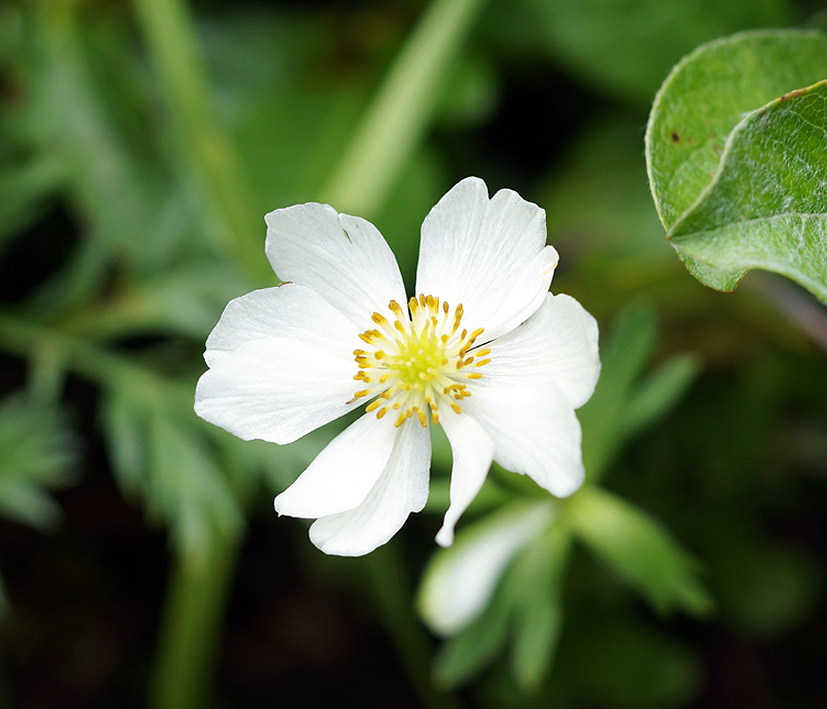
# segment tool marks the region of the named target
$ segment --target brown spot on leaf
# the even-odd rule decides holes
[[[680,137],[678,133],[673,131],[671,134],[671,138],[674,143],[676,143],[680,141]]]
[[[791,98],[800,96],[804,95],[809,91],[809,86],[804,88],[798,89],[788,92],[781,96],[779,100],[783,102]]]

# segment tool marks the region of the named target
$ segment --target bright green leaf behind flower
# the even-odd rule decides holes
[[[827,165],[824,137],[827,126],[827,83],[814,83],[827,76],[827,36],[820,32],[790,30],[746,33],[703,46],[678,65],[663,85],[651,113],[646,140],[647,161],[654,200],[670,240],[693,275],[707,285],[722,290],[732,290],[746,271],[754,267],[781,273],[797,281],[823,299],[827,299],[827,183],[822,179]]]
[[[592,551],[645,596],[655,610],[663,614],[678,609],[701,615],[711,610],[712,601],[695,575],[695,564],[687,554],[661,525],[638,508],[607,492],[588,485],[572,499],[569,509],[571,522],[578,536]]]

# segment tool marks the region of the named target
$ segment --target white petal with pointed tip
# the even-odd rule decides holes
[[[206,342],[205,360],[211,367],[228,353],[251,341],[273,338],[295,339],[326,350],[352,361],[352,350],[359,346],[358,332],[349,320],[314,291],[294,284],[285,283],[277,287],[257,290],[229,302]]]
[[[386,417],[379,421],[373,413],[363,415],[335,438],[317,457],[289,488],[275,498],[275,509],[281,515],[303,518],[318,518],[355,509],[365,500],[387,465],[398,435],[398,429],[394,427],[392,417]]]
[[[491,439],[481,425],[467,414],[456,414],[446,406],[444,411],[440,411],[440,421],[449,440],[452,450],[453,462],[450,481],[450,505],[444,517],[443,525],[436,536],[436,542],[442,546],[450,546],[453,542],[455,525],[463,513],[476,496],[484,482],[491,464],[494,451],[494,447]]]
[[[385,313],[389,302],[393,299],[402,304],[406,301],[404,286],[395,257],[379,232],[371,223],[359,218],[337,213],[330,205],[307,203],[273,211],[265,216],[268,229],[265,250],[270,263],[280,278],[312,289],[349,318],[359,333],[372,326],[371,316],[374,311]]]
[[[519,501],[502,508],[483,520],[460,531],[454,547],[437,552],[425,575],[419,600],[419,609],[425,620],[434,631],[442,635],[454,635],[476,618],[486,608],[505,569],[516,555],[552,521],[555,510],[550,502],[529,502]]]
[[[494,459],[507,470],[528,475],[539,485],[558,497],[568,497],[580,487],[584,479],[581,449],[581,429],[573,408],[564,395],[553,385],[546,382],[514,384],[508,381],[494,383],[490,378],[486,385],[470,387],[471,397],[463,400],[463,409],[480,423],[494,443]]]
[[[511,332],[486,346],[491,348],[490,361],[479,370],[483,375],[476,386],[485,387],[490,382],[497,387],[528,385],[549,382],[554,384],[564,395],[572,407],[579,408],[591,397],[600,373],[600,363],[598,349],[598,328],[595,319],[573,298],[567,295],[547,294],[542,305],[526,322]]]
[[[354,391],[353,362],[318,344],[292,339],[270,338],[245,343],[232,352],[225,352],[198,381],[195,396],[195,411],[202,418],[221,427],[244,440],[259,439],[282,444],[291,442],[346,413],[358,404],[352,401]]]
[[[413,420],[409,420],[400,427],[395,444],[383,473],[363,502],[353,510],[320,518],[310,528],[310,540],[325,553],[346,556],[358,556],[366,554],[387,542],[402,526],[411,512],[420,512],[427,500],[431,451],[430,431]]]
[[[479,342],[490,340],[513,329],[528,318],[540,305],[549,287],[558,257],[553,247],[545,246],[546,235],[545,212],[535,204],[526,201],[511,190],[500,190],[489,200],[486,184],[478,178],[466,178],[453,187],[428,214],[423,223],[415,292],[438,296],[452,306],[463,305],[465,313],[462,323],[470,332],[482,326],[485,331]]]

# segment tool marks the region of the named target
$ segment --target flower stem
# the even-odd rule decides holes
[[[344,154],[322,194],[322,200],[334,205],[338,209],[369,217],[377,210],[410,155],[417,148],[436,107],[439,87],[452,66],[458,51],[482,5],[482,0],[434,0],[395,60],[373,99]]]
[[[212,685],[210,673],[214,666],[219,645],[225,601],[233,577],[239,550],[244,536],[242,530],[234,534],[221,536],[208,545],[208,552],[195,564],[179,552],[174,554],[167,591],[167,595],[148,703],[153,709],[192,709],[210,705]]]
[[[397,653],[409,675],[422,706],[437,709],[457,709],[462,706],[455,696],[437,691],[431,684],[431,663],[433,655],[432,644],[427,634],[412,612],[413,596],[407,570],[398,549],[397,542],[392,541],[360,560],[365,573],[368,591],[372,594],[381,618],[396,647]]]

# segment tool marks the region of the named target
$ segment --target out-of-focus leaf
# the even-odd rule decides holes
[[[655,345],[656,325],[653,311],[643,304],[629,307],[620,313],[601,349],[602,370],[600,379],[592,398],[577,412],[584,431],[583,456],[587,474],[592,482],[597,482],[604,474],[608,465],[626,441],[666,413],[683,395],[698,372],[699,364],[695,355],[681,354],[665,361],[651,375],[638,382]]]
[[[473,123],[480,123],[490,116],[496,105],[499,87],[493,68],[485,58],[480,55],[471,55],[455,65],[454,73],[446,78],[446,86],[442,93],[441,103],[437,108],[439,122],[448,124]]]
[[[550,673],[561,631],[563,618],[562,595],[571,537],[567,526],[555,523],[522,552],[515,563],[510,583],[522,593],[515,598],[514,633],[511,654],[511,671],[518,687],[528,693],[535,692]]]
[[[765,642],[789,632],[816,610],[825,587],[825,579],[817,558],[804,549],[771,537],[756,525],[753,519],[742,513],[719,518],[712,515],[700,520],[706,531],[706,552],[704,556],[710,566],[710,576],[723,617],[741,633]]]
[[[173,520],[173,530],[178,545],[187,557],[196,557],[212,542],[215,535],[226,535],[243,522],[235,494],[203,441],[194,435],[194,430],[180,427],[157,412],[152,418],[148,431],[151,446],[149,480],[152,502],[160,507],[166,519]]]
[[[244,284],[234,271],[215,261],[203,259],[182,264],[178,267],[158,273],[136,276],[101,304],[80,309],[63,320],[63,327],[74,334],[95,338],[122,337],[149,331],[182,334],[203,341],[216,322],[220,313],[230,300],[245,292]]]
[[[164,520],[171,530],[174,542],[187,558],[196,564],[218,535],[231,533],[243,522],[236,493],[227,474],[221,467],[199,420],[192,413],[190,420],[178,417],[174,392],[157,388],[153,391],[137,383],[125,384],[109,391],[104,414],[104,421],[108,444],[117,480],[127,494],[141,495],[151,515]]]
[[[629,391],[650,357],[655,340],[655,322],[654,315],[650,308],[640,305],[627,308],[618,315],[610,332],[601,344],[601,375],[593,396],[577,413],[584,431],[583,455],[587,474],[591,480],[599,478],[621,444],[621,433],[624,407],[629,397]]]
[[[659,261],[670,256],[669,249],[658,243],[656,237],[662,233],[652,202],[641,154],[641,128],[638,120],[631,120],[621,113],[609,113],[596,122],[586,125],[571,147],[569,155],[549,179],[539,202],[546,209],[549,239],[561,252],[570,251],[576,256],[586,249],[591,263],[596,257],[609,259],[616,278],[620,278],[625,265],[618,257],[645,256]]]
[[[586,486],[572,499],[569,507],[570,521],[578,537],[597,555],[647,599],[651,606],[660,614],[680,610],[699,615],[707,614],[712,608],[712,600],[697,576],[696,564],[687,553],[656,520],[631,504],[593,486]]]
[[[42,159],[18,164],[0,165],[0,249],[16,233],[28,224],[38,214],[40,205],[44,202],[46,197],[60,182],[63,176],[63,166],[56,160]]]
[[[190,260],[202,260],[219,252],[221,240],[205,209],[195,209],[192,192],[163,150],[156,122],[146,120],[153,96],[125,25],[103,21],[83,8],[65,6],[27,13],[29,39],[15,66],[25,87],[4,124],[17,138],[35,177],[57,170],[63,190],[61,199],[85,231],[73,255],[31,303],[40,316],[55,315],[83,305],[110,279],[113,271],[147,275]],[[37,185],[37,197],[49,185]]]
[[[690,353],[683,353],[665,361],[656,369],[637,387],[625,408],[623,419],[623,425],[626,435],[630,436],[644,429],[682,398],[700,370],[700,363],[697,356]]]
[[[790,24],[793,14],[789,3],[784,0],[735,0],[726,3],[692,0],[582,0],[578,2],[563,0],[530,0],[547,39],[549,50],[585,80],[625,99],[648,102],[669,68],[685,54],[704,42],[743,29]]]
[[[743,33],[699,48],[678,65],[665,82],[653,106],[646,137],[647,164],[655,203],[670,241],[691,272],[706,285],[722,290],[732,290],[747,270],[758,268],[774,271],[794,279],[820,297],[827,300],[827,235],[827,189],[822,178],[825,169],[824,132],[827,127],[827,82],[813,83],[827,77],[827,35],[817,31],[782,30]]]
[[[464,684],[495,657],[506,642],[511,609],[507,584],[502,584],[497,588],[491,602],[484,613],[457,635],[444,643],[438,651],[434,663],[434,681],[442,687],[451,688]]]
[[[541,532],[553,517],[554,510],[550,503],[519,500],[509,504],[459,532],[453,545],[435,552],[424,573],[418,598],[419,612],[433,630],[444,635],[453,635],[460,631],[481,613],[491,598],[502,574],[522,548]]]
[[[588,629],[573,641],[583,648],[583,656],[588,658],[588,662],[572,668],[577,704],[612,707],[619,709],[677,709],[690,705],[701,686],[702,676],[698,660],[681,642],[655,628],[617,618],[604,618],[599,627]]]
[[[75,446],[72,437],[57,413],[44,405],[13,397],[5,400],[0,407],[0,513],[40,529],[47,529],[55,524],[60,515],[60,510],[46,492],[45,487],[66,485],[75,456]]]

